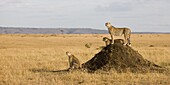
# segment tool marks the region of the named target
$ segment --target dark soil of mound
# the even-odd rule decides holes
[[[125,46],[121,44],[117,43],[119,44],[115,44],[107,46],[104,48],[98,53],[90,60],[83,64],[82,63],[82,67],[86,69],[89,72],[95,72],[97,70],[103,70],[105,71],[114,70],[118,72],[128,72],[126,71],[135,72],[147,72],[156,71],[161,72],[165,70],[166,69],[153,63],[143,58],[143,56],[136,51],[130,47],[129,46]]]

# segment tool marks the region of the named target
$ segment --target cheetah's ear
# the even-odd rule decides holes
[[[112,24],[110,22],[106,22],[106,24]]]
[[[66,54],[66,55],[70,56],[71,54],[71,53],[67,51]]]
[[[106,26],[110,25],[109,26],[112,24],[110,22],[106,22],[105,25]]]

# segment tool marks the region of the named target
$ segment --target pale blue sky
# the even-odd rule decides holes
[[[107,29],[104,25],[105,22],[111,22],[111,24],[117,27],[129,27],[133,30],[131,31],[136,31],[140,32],[143,31],[147,31],[152,32],[150,31],[159,32],[170,32],[170,0],[0,0],[0,26],[21,27],[43,27],[70,28],[86,28]]]

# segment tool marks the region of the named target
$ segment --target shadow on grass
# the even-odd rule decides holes
[[[54,71],[45,69],[40,69],[32,68],[34,69],[30,69],[28,70],[35,73],[42,72],[49,72],[53,73],[62,72],[69,72],[69,70],[68,69],[58,70]]]

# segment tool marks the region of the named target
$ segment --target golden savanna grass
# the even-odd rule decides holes
[[[68,68],[68,58],[65,54],[66,51],[69,51],[75,55],[79,59],[82,64],[95,56],[94,55],[100,51],[100,47],[106,45],[102,41],[102,37],[111,37],[107,34],[81,34],[59,35],[54,35],[47,34],[45,35],[41,34],[33,35],[21,34],[11,35],[1,34],[0,37],[0,85],[75,85],[79,84],[86,85],[114,85],[136,85],[140,84],[145,85],[170,85],[170,72],[160,73],[129,73],[131,72],[123,73],[118,73],[113,71],[107,72],[102,72],[88,73],[79,71],[69,72],[54,72],[56,71]],[[170,34],[132,34],[131,40],[132,42],[132,47],[136,50],[143,55],[144,58],[157,64],[165,67],[170,69]],[[91,43],[91,47],[87,48],[84,44]]]

